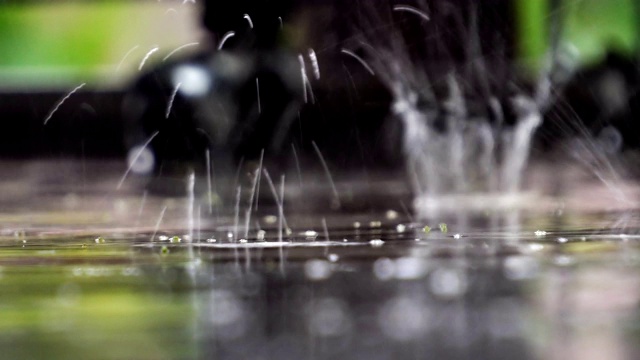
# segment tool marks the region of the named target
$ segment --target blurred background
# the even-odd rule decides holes
[[[211,39],[201,25],[202,1],[163,0],[159,1],[18,1],[0,0],[0,113],[3,119],[1,126],[0,156],[9,158],[63,156],[123,157],[125,153],[121,107],[122,97],[139,76],[164,62],[171,53],[172,61],[196,52],[214,48]],[[579,74],[580,70],[607,66],[607,56],[612,53],[628,62],[635,61],[638,41],[637,6],[633,0],[614,0],[548,1],[526,0],[502,1],[448,1],[464,19],[471,8],[477,11],[483,50],[489,59],[499,51],[502,65],[510,68],[522,82],[533,84],[548,61],[553,29],[549,19],[560,12],[562,32],[561,44],[563,64],[570,74]],[[353,60],[339,52],[365,27],[356,21],[371,14],[370,5],[351,1],[317,0],[297,0],[292,2],[286,20],[286,39],[283,43],[288,49],[305,53],[311,48],[317,53],[323,72],[323,79],[313,84],[318,105],[306,114],[308,127],[303,134],[330,148],[343,150],[342,145],[354,143],[356,136],[362,147],[375,158],[377,148],[383,149],[380,132],[388,112],[389,95],[382,85]],[[411,49],[424,45],[424,33],[418,31],[405,34]],[[45,120],[60,99],[80,85],[79,90],[66,100],[44,126]],[[410,30],[420,24],[410,18],[400,18]],[[215,4],[224,13],[226,4]]]

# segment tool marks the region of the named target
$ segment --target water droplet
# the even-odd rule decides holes
[[[534,232],[535,236],[540,237],[546,236],[547,234],[547,232],[542,230],[538,230]]]
[[[528,246],[529,250],[533,251],[535,252],[540,251],[544,249],[544,245],[540,244],[529,244]]]
[[[568,239],[564,237],[560,237],[557,239],[558,243],[567,243],[568,241]]]
[[[386,258],[380,258],[375,261],[373,265],[373,270],[376,277],[380,280],[384,281],[389,280],[395,276],[395,264],[392,259]]]
[[[393,220],[397,219],[399,215],[397,211],[393,210],[387,210],[385,214],[386,219],[391,220]]]
[[[278,217],[273,215],[268,215],[263,217],[263,221],[267,224],[273,225],[274,224],[278,221]]]
[[[324,260],[317,259],[307,260],[304,267],[306,275],[308,279],[316,281],[325,280],[329,278],[332,272],[331,265],[330,263]]]
[[[399,341],[407,341],[421,337],[425,334],[428,329],[429,319],[428,309],[420,302],[416,299],[410,297],[403,296],[392,298],[383,305],[378,316],[378,322],[379,326],[385,335],[390,338]]]
[[[373,247],[379,247],[383,246],[384,242],[383,240],[379,239],[374,239],[369,242]]]
[[[257,232],[256,239],[259,241],[264,241],[266,233],[264,230],[260,230]]]
[[[430,280],[430,287],[434,295],[447,299],[451,299],[459,297],[466,291],[467,283],[465,274],[460,270],[449,268],[438,268],[431,273]]]
[[[369,224],[370,227],[373,228],[377,228],[381,227],[382,224],[381,221],[371,221]]]
[[[218,329],[217,335],[224,339],[230,340],[239,338],[245,334],[247,329],[247,313],[242,305],[242,300],[228,290],[217,289],[211,292],[211,298],[208,303],[210,308],[210,321],[213,326]]]
[[[314,240],[318,235],[317,231],[309,230],[307,231],[306,231],[302,234],[309,240]]]
[[[128,167],[130,171],[136,174],[142,174],[140,175],[148,174],[154,169],[155,165],[155,156],[150,148],[144,144],[135,146],[130,149],[127,154],[127,161]]]
[[[462,235],[460,234],[454,234],[453,237],[454,239],[458,239],[462,238]]]
[[[405,232],[406,228],[406,225],[402,224],[398,224],[396,227],[396,231],[399,233],[401,233]]]
[[[96,244],[105,243],[105,239],[101,237],[99,237],[94,240]]]
[[[521,280],[530,279],[536,276],[539,270],[539,266],[538,261],[534,258],[529,256],[515,255],[507,257],[504,261],[504,273],[507,278],[513,280]]]
[[[554,264],[558,265],[559,266],[569,266],[573,265],[575,261],[574,260],[572,257],[564,255],[559,255],[554,258]]]
[[[172,80],[174,87],[179,87],[179,91],[182,95],[194,97],[197,96],[202,96],[210,91],[212,81],[208,71],[201,67],[190,65],[184,65],[175,69],[172,75]]]
[[[157,238],[161,241],[165,241],[169,240],[169,237],[165,235],[161,235]]]
[[[215,243],[218,241],[214,238],[209,238],[205,241],[208,243]]]
[[[421,259],[413,257],[404,257],[396,260],[395,263],[395,276],[397,279],[408,280],[418,279],[426,275],[427,267],[425,261]]]
[[[356,222],[353,223],[353,227],[356,229],[360,228],[361,227],[361,223],[356,221]]]
[[[328,337],[331,336],[339,336],[345,333],[350,327],[349,313],[346,306],[343,301],[335,298],[323,298],[311,302],[306,309],[308,326],[309,332],[315,335]]]
[[[328,259],[329,261],[334,263],[338,261],[339,259],[339,255],[338,255],[334,253],[328,255]]]

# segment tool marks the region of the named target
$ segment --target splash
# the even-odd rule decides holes
[[[499,84],[497,79],[488,80],[488,73],[480,47],[476,26],[471,18],[471,25],[460,41],[469,43],[469,49],[463,65],[453,64],[434,71],[426,60],[410,55],[412,49],[404,42],[402,31],[386,30],[386,43],[378,39],[367,42],[360,42],[359,47],[368,54],[368,62],[360,61],[371,74],[375,73],[388,88],[392,96],[392,117],[400,122],[402,129],[402,150],[405,156],[407,169],[416,198],[417,206],[453,195],[494,194],[501,196],[510,196],[520,191],[533,137],[542,120],[542,110],[548,98],[536,95],[545,88],[540,85],[533,95],[523,90],[505,91],[506,83]],[[430,14],[413,8],[395,7],[395,12],[409,12],[420,15],[418,20],[426,21],[439,14]],[[355,52],[342,49],[342,53],[353,56]]]

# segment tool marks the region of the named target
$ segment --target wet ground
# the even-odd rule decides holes
[[[341,208],[336,208],[335,194],[324,175],[305,174],[303,183],[288,175],[282,212],[274,204],[272,192],[264,182],[247,222],[250,192],[242,193],[238,204],[234,195],[206,196],[204,177],[196,177],[194,197],[143,192],[138,179],[128,177],[116,191],[125,169],[120,163],[57,162],[3,163],[0,199],[0,345],[6,358],[188,359],[193,358],[244,359],[633,359],[640,357],[640,212],[636,211],[634,186],[625,184],[612,191],[582,172],[565,169],[561,175],[547,168],[534,166],[528,178],[531,190],[508,200],[494,196],[441,197],[439,207],[416,212],[402,176],[369,176],[366,181],[335,177]],[[174,179],[175,186],[187,187],[188,179]],[[239,184],[251,183],[252,177],[240,177]],[[279,193],[279,177],[275,177],[274,193]]]

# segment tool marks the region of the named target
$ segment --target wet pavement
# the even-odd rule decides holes
[[[202,177],[196,177],[194,196],[169,196],[143,190],[140,179],[126,178],[122,189],[115,190],[124,172],[123,164],[74,162],[4,163],[0,204],[0,345],[6,358],[188,359],[193,358],[245,359],[567,359],[634,359],[639,357],[640,315],[640,213],[633,208],[634,186],[624,185],[629,203],[607,200],[604,187],[579,175],[566,175],[577,182],[565,192],[553,192],[549,180],[510,205],[492,206],[491,196],[483,209],[465,209],[464,202],[480,201],[478,195],[455,199],[459,207],[443,207],[435,212],[412,211],[411,197],[401,176],[370,177],[367,183],[336,177],[336,188],[343,207],[335,209],[334,192],[323,176],[305,176],[306,182],[285,185],[285,206],[281,212],[265,182],[258,208],[248,206],[250,193],[242,193],[238,204],[232,191],[214,198],[203,191]],[[187,179],[171,180],[187,189]],[[237,181],[242,185],[252,182],[250,176]]]

